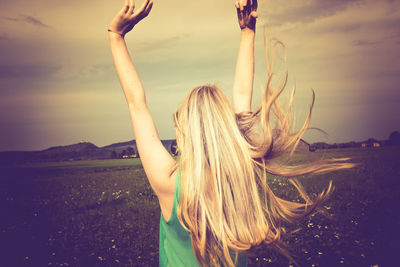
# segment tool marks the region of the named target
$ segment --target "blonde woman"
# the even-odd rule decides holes
[[[254,44],[257,13],[257,0],[244,0],[235,3],[240,29],[240,44],[233,86],[233,104],[229,101],[222,91],[214,86],[199,86],[189,92],[174,115],[179,156],[177,163],[162,145],[146,102],[144,89],[128,53],[124,37],[134,26],[148,15],[153,5],[153,0],[147,0],[136,10],[134,0],[126,0],[125,5],[109,25],[109,36],[112,54],[118,76],[128,104],[137,146],[146,175],[159,201],[161,210],[159,244],[159,266],[247,266],[246,251],[265,242],[290,257],[282,247],[281,236],[282,232],[281,221],[292,221],[317,209],[332,191],[332,184],[314,200],[310,199],[294,176],[354,167],[354,164],[339,162],[347,159],[334,159],[293,166],[280,160],[284,155],[292,154],[308,125],[312,107],[305,123],[298,132],[290,133],[290,113],[282,110],[277,99],[286,83],[274,90],[271,85],[272,75],[271,70],[261,106],[251,113],[251,105],[254,71]],[[266,182],[266,173],[287,177],[296,188],[304,200],[304,204],[284,200],[274,195]],[[272,132],[270,113],[276,115],[276,126]]]

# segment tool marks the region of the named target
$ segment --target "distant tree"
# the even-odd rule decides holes
[[[358,144],[354,141],[352,141],[348,143],[349,147],[356,147],[357,145]]]
[[[329,144],[322,142],[316,142],[318,143],[313,143],[312,146],[316,148],[314,149],[325,149],[329,148]]]
[[[122,157],[128,154],[127,153],[126,150],[122,150],[122,152],[120,154],[120,158],[124,158]]]
[[[114,151],[112,151],[111,154],[111,159],[116,159],[118,156],[116,152]]]
[[[400,133],[397,131],[395,131],[391,133],[389,137],[389,143],[392,145],[400,145]]]
[[[134,148],[133,148],[129,146],[128,148],[127,146],[127,155],[130,156],[134,155],[135,153],[135,152]]]

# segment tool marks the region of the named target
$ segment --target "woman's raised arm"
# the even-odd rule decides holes
[[[109,26],[109,36],[112,55],[117,73],[128,104],[130,115],[138,151],[145,171],[151,185],[156,194],[160,197],[165,191],[170,191],[170,187],[167,182],[175,162],[173,158],[163,146],[158,135],[152,116],[147,106],[144,89],[134,65],[130,57],[124,38],[125,34],[129,32],[135,25],[149,14],[153,4],[152,0],[145,0],[141,7],[135,10],[135,4],[133,0],[126,0],[124,6],[113,19]]]
[[[254,75],[254,43],[255,37],[256,19],[258,15],[256,11],[257,9],[257,0],[242,0],[235,3],[237,11],[239,25],[241,29],[241,33],[239,49],[233,85],[233,106],[236,113],[251,111],[251,104]]]

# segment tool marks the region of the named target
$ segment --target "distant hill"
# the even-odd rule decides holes
[[[103,159],[118,158],[122,151],[126,150],[127,151],[129,147],[133,149],[133,151],[137,151],[135,139],[130,141],[116,143],[102,147],[98,147],[92,143],[88,142],[81,142],[74,144],[62,146],[56,146],[40,151],[6,151],[0,152],[0,165],[33,162],[52,162],[65,161],[82,160]],[[175,140],[161,140],[166,149],[171,153],[171,143]]]
[[[59,146],[51,147],[45,150],[39,152],[40,159],[44,159],[54,161],[76,160],[95,159],[105,159],[110,158],[111,154],[111,150],[100,148],[93,144],[89,142],[80,142],[80,143],[69,145],[63,146]]]
[[[0,152],[0,163],[12,163],[35,162],[62,161],[75,160],[102,159],[107,159],[111,157],[112,151],[106,149],[100,148],[93,144],[89,142],[80,142],[80,143],[69,145],[63,146],[59,146],[51,147],[47,149],[39,151],[10,151]]]
[[[122,158],[122,155],[127,155],[131,157],[132,153],[136,154],[137,150],[135,139],[130,141],[114,143],[103,147],[98,147],[92,143],[88,142],[81,142],[74,144],[62,146],[56,146],[40,151],[6,151],[0,152],[0,164],[3,165],[18,163],[35,162],[48,162],[61,161],[84,160],[101,159]],[[353,147],[376,147],[392,145],[400,145],[400,135],[397,131],[391,134],[390,139],[381,141],[371,138],[361,142],[353,142],[329,144],[321,142],[309,144],[302,139],[296,151],[300,152],[313,151],[317,149],[342,148]],[[168,152],[172,154],[171,145],[175,140],[173,138],[168,140],[162,140],[162,143]]]
[[[114,143],[106,146],[101,147],[102,149],[106,149],[114,151],[117,153],[121,153],[122,151],[128,149],[126,148],[131,147],[136,151],[137,151],[136,142],[135,140],[130,140],[130,141]],[[176,139],[169,139],[167,140],[161,140],[162,143],[167,150],[171,153],[171,143]]]
[[[109,149],[113,149],[121,147],[134,146],[136,149],[136,141],[134,140],[130,140],[132,141],[121,142],[115,143],[105,146],[104,146],[100,148]]]
[[[57,146],[51,147],[42,151],[43,152],[49,152],[51,151],[53,153],[61,152],[74,151],[84,151],[89,150],[98,149],[98,147],[92,143],[88,142],[81,142],[79,143],[70,145],[62,146]]]

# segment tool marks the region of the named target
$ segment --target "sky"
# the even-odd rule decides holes
[[[0,12],[0,150],[41,150],[53,146],[88,141],[100,146],[134,139],[127,105],[113,66],[106,29],[110,21],[123,5],[123,0],[72,1],[48,0],[2,0]],[[255,48],[256,62],[254,96],[253,103],[255,108],[260,102],[260,92],[265,85],[267,75],[264,44],[264,39],[276,38],[284,43],[289,81],[283,100],[295,84],[296,88],[295,104],[296,126],[300,126],[306,115],[312,98],[311,88],[317,95],[310,126],[321,128],[329,133],[330,139],[310,130],[303,137],[308,142],[324,141],[333,142],[361,141],[369,138],[386,139],[393,130],[400,130],[400,48],[400,1],[396,0],[267,0],[259,1]],[[127,44],[146,91],[147,101],[162,139],[174,139],[173,113],[187,92],[195,86],[209,83],[218,85],[230,98],[240,34],[233,0],[218,0],[189,1],[175,0],[163,1],[155,0],[149,16],[125,36]],[[282,58],[283,49],[278,49],[277,56]]]

